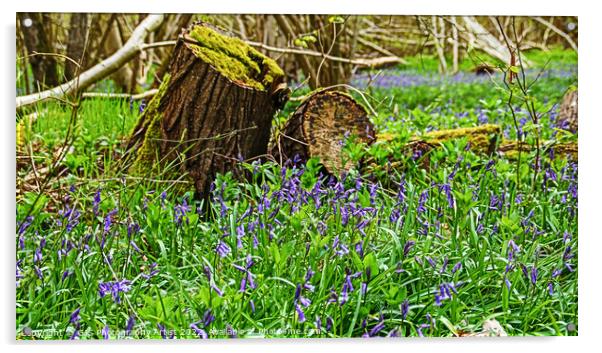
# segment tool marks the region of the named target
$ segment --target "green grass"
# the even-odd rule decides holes
[[[577,324],[578,236],[577,164],[544,155],[540,174],[533,180],[532,154],[526,154],[521,165],[497,155],[489,157],[465,151],[465,140],[448,143],[430,156],[429,169],[420,168],[420,161],[399,154],[397,144],[377,144],[367,149],[348,142],[346,149],[352,159],[364,156],[403,161],[405,168],[384,174],[362,175],[358,169],[337,181],[322,176],[317,161],[311,159],[306,165],[284,168],[271,163],[239,165],[254,175],[248,183],[234,179],[231,174],[218,176],[206,217],[196,212],[204,206],[189,193],[176,193],[171,183],[153,179],[141,180],[122,174],[114,164],[123,154],[123,141],[136,121],[139,108],[120,101],[88,100],[82,103],[75,126],[73,149],[60,166],[61,177],[55,178],[42,198],[34,190],[18,194],[16,248],[17,265],[16,326],[19,340],[24,327],[46,331],[46,338],[70,338],[76,330],[82,338],[102,338],[101,330],[108,326],[110,338],[124,337],[129,318],[135,321],[130,338],[160,338],[173,330],[176,338],[199,337],[190,325],[194,322],[212,338],[227,337],[229,326],[241,337],[356,337],[366,334],[412,336],[450,336],[457,331],[480,331],[483,321],[495,317],[510,335],[575,335],[568,324]],[[372,87],[364,90],[378,115],[372,119],[380,131],[406,136],[430,130],[478,124],[481,111],[504,128],[509,138],[516,138],[503,91],[488,82],[458,82],[446,86]],[[68,131],[71,111],[50,102],[39,108],[40,118],[26,134],[24,147],[32,147],[38,167],[49,164]],[[530,92],[543,112],[576,80],[575,75],[543,77]],[[100,297],[99,283],[129,280],[129,290],[119,293],[119,303],[109,293]],[[549,114],[542,117],[541,137],[575,141],[577,136],[556,135]],[[254,288],[241,286],[249,256]],[[438,302],[435,296],[451,282],[457,291]],[[22,182],[33,168],[28,164],[19,169],[17,179]],[[554,59],[572,63],[573,56],[552,52]],[[223,243],[231,250],[222,258],[215,249]],[[208,311],[215,318],[206,327],[202,321]],[[79,308],[79,320],[70,323],[70,315]],[[296,107],[291,104],[279,116],[280,120]],[[344,289],[350,282],[353,287],[344,301]],[[405,317],[401,314],[404,302],[410,306]],[[532,281],[532,270],[537,268],[537,279]],[[318,317],[323,330],[315,331]],[[316,273],[306,279],[309,268]],[[532,133],[525,139],[532,144]]]

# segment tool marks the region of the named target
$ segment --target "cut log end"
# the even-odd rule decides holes
[[[573,89],[568,92],[564,96],[561,104],[559,114],[557,120],[557,126],[562,129],[570,131],[574,133],[578,133],[578,93],[577,89]]]
[[[313,157],[318,158],[328,173],[336,175],[343,171],[347,171],[353,166],[353,162],[345,158],[343,149],[346,140],[350,138],[357,142],[369,144],[375,140],[374,125],[370,122],[366,109],[347,94],[339,91],[323,90],[310,95],[297,109],[274,140],[270,149],[273,156],[281,162],[296,159],[303,161]]]

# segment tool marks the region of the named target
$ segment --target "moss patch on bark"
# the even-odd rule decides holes
[[[151,100],[139,119],[139,124],[137,124],[135,130],[140,129],[141,125],[145,132],[144,138],[142,143],[136,152],[136,158],[129,170],[131,173],[141,175],[157,169],[159,166],[157,165],[158,141],[161,137],[160,127],[162,116],[158,110],[160,102],[170,82],[170,75],[166,74],[163,79],[162,83],[158,89],[158,91]],[[129,135],[133,135],[134,131]]]

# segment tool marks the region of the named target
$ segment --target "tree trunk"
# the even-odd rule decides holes
[[[87,63],[84,59],[84,54],[88,25],[88,15],[85,13],[73,13],[71,15],[66,55],[69,59],[65,59],[65,76],[68,81],[74,78],[78,71],[78,63],[80,67],[79,72],[83,72],[87,67]]]
[[[34,91],[38,91],[42,90],[46,87],[54,87],[59,83],[56,58],[57,57],[50,55],[54,53],[52,46],[52,38],[49,38],[50,18],[49,14],[43,13],[17,13],[18,17],[21,22],[21,29],[23,34],[25,45],[30,56],[29,59],[35,81]],[[40,54],[31,55],[38,52]]]
[[[281,163],[289,159],[303,161],[316,156],[330,174],[338,175],[340,171],[349,169],[353,162],[343,157],[343,148],[345,141],[348,137],[355,136],[357,141],[369,144],[374,140],[374,128],[368,117],[366,109],[347,94],[338,91],[322,90],[313,94],[302,103],[289,119],[281,131],[275,137],[270,148],[271,154]]]
[[[168,176],[187,174],[193,182],[198,193],[206,197],[215,175],[233,170],[238,160],[254,158],[266,154],[273,116],[286,99],[283,80],[284,74],[274,61],[237,39],[228,36],[204,23],[196,23],[186,30],[179,38],[173,53],[167,74],[158,92],[145,110],[133,132],[128,147],[136,157],[130,170],[136,173],[163,173],[168,166],[175,168]]]

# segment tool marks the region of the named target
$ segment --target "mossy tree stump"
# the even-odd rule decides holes
[[[216,174],[231,171],[239,158],[248,159],[266,154],[273,116],[286,100],[284,74],[275,62],[238,39],[232,37],[205,23],[197,22],[183,32],[174,49],[167,73],[157,95],[152,100],[142,115],[131,136],[128,147],[135,157],[130,169],[132,173],[177,176],[186,172],[198,192],[205,195]]]
[[[355,138],[355,141],[370,144],[375,140],[374,127],[370,121],[366,109],[347,94],[342,92],[329,90],[322,90],[314,93],[304,100],[288,120],[281,131],[277,133],[270,146],[270,153],[281,163],[287,160],[292,160],[296,158],[300,161],[305,161],[313,157],[317,157],[328,172],[337,176],[341,171],[350,169],[352,162],[344,158],[343,151],[343,146],[347,138]]]

